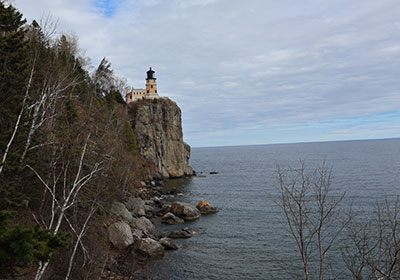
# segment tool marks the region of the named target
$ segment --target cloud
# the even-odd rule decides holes
[[[368,118],[373,124],[381,115],[400,110],[398,71],[400,67],[400,7],[397,0],[366,1],[325,1],[309,0],[293,2],[288,0],[278,1],[253,0],[251,4],[238,0],[103,0],[99,1],[87,0],[16,0],[15,4],[29,20],[51,13],[60,23],[60,30],[64,32],[74,31],[79,37],[81,45],[96,66],[104,55],[110,60],[116,73],[127,78],[133,87],[141,88],[144,84],[145,71],[151,66],[155,69],[160,94],[172,97],[182,107],[185,136],[193,146],[217,145],[225,143],[234,144],[308,141],[341,137],[381,137],[383,132],[378,125],[369,127],[366,133],[338,133],[357,128],[339,120],[353,120],[360,123],[362,118]],[[385,121],[385,136],[399,136],[396,124],[398,118],[393,116]],[[297,140],[295,133],[304,130]]]

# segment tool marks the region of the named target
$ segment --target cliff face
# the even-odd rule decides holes
[[[163,177],[181,177],[187,175],[193,175],[193,171],[189,164],[190,152],[190,146],[183,141],[182,125],[181,120],[181,110],[174,102],[166,98],[151,100],[142,100],[129,104],[129,113],[132,120],[131,124],[135,134],[139,153],[144,159],[153,164],[157,173]]]

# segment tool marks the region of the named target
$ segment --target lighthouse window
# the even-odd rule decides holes
[[[153,88],[153,85],[151,85],[151,88]]]

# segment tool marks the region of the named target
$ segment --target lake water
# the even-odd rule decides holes
[[[219,213],[203,216],[198,220],[184,224],[197,232],[190,240],[176,240],[181,249],[173,252],[168,252],[163,260],[157,263],[156,278],[165,279],[294,279],[283,272],[289,263],[292,268],[298,264],[300,259],[293,241],[288,234],[279,208],[270,199],[268,194],[274,194],[278,164],[283,167],[299,167],[299,159],[305,160],[308,166],[320,165],[325,158],[327,164],[333,167],[333,193],[346,192],[346,198],[343,204],[344,209],[352,200],[353,205],[367,209],[378,199],[383,199],[385,195],[389,197],[394,197],[400,194],[400,139],[351,141],[314,143],[266,145],[206,148],[192,148],[191,165],[198,172],[202,172],[206,177],[195,177],[191,179],[175,181],[183,195],[167,199],[171,201],[177,200],[196,204],[201,200],[206,200],[219,208]],[[344,266],[337,255],[333,260],[333,268],[336,274],[344,270]],[[183,227],[181,225],[163,227],[170,230]],[[338,279],[350,279],[344,271]],[[210,171],[218,171],[217,175],[209,175]]]

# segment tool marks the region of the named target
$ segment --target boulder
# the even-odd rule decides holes
[[[137,217],[145,216],[145,202],[140,198],[133,196],[131,196],[128,200],[126,204],[128,210],[131,211],[132,214]]]
[[[163,258],[164,254],[164,246],[159,242],[150,238],[142,238],[144,239],[140,239],[137,243],[135,243],[134,251],[140,255],[154,259],[159,259]]]
[[[134,241],[134,242],[140,240],[142,237],[143,239],[143,233],[142,231],[138,229],[134,229],[132,233]]]
[[[164,246],[165,250],[177,250],[178,248],[178,247],[173,240],[173,239],[166,237],[161,239],[160,240],[160,244]]]
[[[134,219],[132,215],[128,210],[124,204],[119,202],[115,202],[112,204],[111,211],[112,215],[113,215],[120,218],[125,221],[131,224],[134,222]]]
[[[141,217],[137,219],[136,220],[134,224],[134,228],[140,230],[145,235],[143,236],[149,237],[156,236],[156,229],[153,223],[145,217]]]
[[[209,203],[203,200],[198,203],[197,208],[200,212],[202,214],[217,213],[218,211],[218,209],[216,207]]]
[[[171,205],[167,204],[163,204],[157,214],[158,216],[162,216],[167,213],[171,211]]]
[[[162,223],[171,224],[169,225],[176,224],[180,224],[184,223],[184,220],[176,216],[170,212],[161,217]]]
[[[146,215],[149,211],[150,212],[153,214],[157,213],[156,212],[156,210],[153,206],[147,205],[146,204],[144,208],[145,208]]]
[[[188,238],[192,237],[193,233],[193,231],[188,228],[184,228],[184,229],[173,231],[167,236],[170,238],[175,239]]]
[[[193,205],[188,203],[180,202],[173,202],[171,206],[171,210],[170,212],[179,217],[184,219],[185,220],[194,220],[200,218],[200,211]]]
[[[154,206],[154,201],[152,200],[143,200],[146,206],[147,205]]]
[[[124,249],[130,245],[133,244],[134,240],[131,230],[130,226],[126,223],[122,221],[118,222],[116,222],[112,224],[108,227],[108,231],[109,239],[116,249]]]

